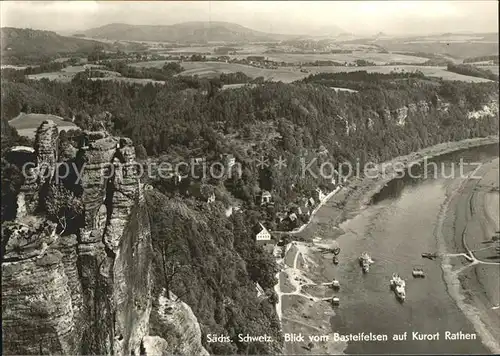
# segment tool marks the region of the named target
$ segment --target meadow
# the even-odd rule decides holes
[[[312,66],[308,67],[303,67],[314,74],[323,72],[327,73],[348,72],[363,70],[368,72],[389,73],[392,71],[401,72],[401,71],[412,72],[419,70],[425,75],[431,77],[436,77],[448,80],[453,80],[471,82],[486,82],[491,80],[482,78],[467,76],[447,71],[445,67],[424,66],[412,65],[406,65],[400,66],[378,66],[356,67],[338,67],[332,66],[316,67]]]
[[[199,75],[197,76],[204,78],[210,78],[215,77],[223,73],[229,73],[242,72],[248,76],[254,78],[259,77],[263,77],[267,80],[290,82],[300,79],[308,75],[305,73],[301,73],[297,68],[287,67],[283,67],[276,69],[257,68],[257,67],[234,63],[216,62],[206,61],[208,62],[194,62],[186,61],[179,64],[186,70],[177,75],[184,76]],[[133,64],[133,66],[140,67],[152,67],[161,68],[165,64],[166,60],[160,60],[158,61],[141,62]]]
[[[276,53],[262,54],[269,60],[280,62],[294,63],[298,64],[308,62],[313,62],[318,60],[323,61],[329,60],[341,63],[347,62],[352,63],[357,60],[364,60],[372,62],[378,65],[382,65],[395,62],[402,62],[414,64],[424,63],[429,59],[410,55],[391,53],[384,53],[365,51],[354,51],[351,53],[321,54],[305,54],[283,53]],[[232,58],[246,58],[246,55],[238,54],[236,55],[231,55]]]
[[[164,81],[160,81],[151,79],[141,78],[130,78],[118,76],[110,76],[112,77],[92,78],[92,80],[110,81],[109,80],[119,81],[129,83],[140,84],[145,85],[149,83],[156,84],[164,84]]]
[[[38,114],[32,113],[28,114],[22,113],[15,118],[9,121],[9,125],[17,129],[19,135],[30,138],[34,138],[36,133],[37,128],[46,120],[52,120],[58,127],[59,131],[74,129],[78,127],[71,122],[66,121],[61,117],[49,114]]]
[[[497,65],[492,65],[490,66],[480,66],[479,68],[490,70],[492,72],[498,75],[499,73],[499,66]]]
[[[272,69],[258,68],[242,64],[218,62],[182,62],[181,64],[186,70],[177,75],[197,75],[201,77],[212,77],[222,74],[220,73],[242,72],[250,77],[255,78],[261,76],[268,80],[290,82],[301,79],[309,75],[324,72],[330,73],[358,71],[363,70],[370,72],[389,73],[392,71],[402,71],[413,72],[418,70],[431,77],[439,77],[448,80],[455,80],[473,82],[480,82],[489,81],[486,79],[463,75],[447,71],[445,67],[422,66],[416,65],[371,66],[361,67],[325,66],[302,66],[308,73],[300,72],[299,67],[280,67],[277,69]],[[160,68],[164,65],[165,61],[151,61],[147,62],[134,63],[135,66],[152,67]]]
[[[307,73],[301,72],[299,67],[279,67],[275,69],[260,68],[242,64],[212,61],[200,62],[185,61],[180,63],[185,70],[177,75],[186,76],[192,76],[196,75],[202,78],[211,78],[216,77],[223,73],[230,73],[241,72],[252,78],[262,77],[266,80],[279,81],[287,83],[302,79],[310,74],[314,74],[322,72],[346,72],[364,70],[371,72],[388,73],[392,71],[405,71],[412,72],[418,70],[431,77],[438,77],[448,80],[455,80],[473,82],[482,82],[487,80],[482,78],[472,77],[447,71],[445,67],[424,66],[416,65],[386,65],[359,67],[329,66],[303,66]],[[29,79],[39,80],[44,78],[64,82],[70,82],[75,74],[85,70],[85,66],[70,66],[58,72],[45,73],[29,75]],[[391,61],[403,61],[407,62],[413,59],[425,60],[427,59],[403,54],[365,53],[364,59],[381,63],[383,59],[391,58]],[[324,59],[330,56],[336,57],[337,62],[341,58],[355,58],[350,54],[318,55],[302,55],[284,54],[282,55],[274,55],[287,61],[312,60]],[[98,80],[116,80],[139,84],[156,83],[162,84],[163,82],[150,79],[125,78],[114,72],[109,72],[109,77],[93,79]],[[130,65],[136,67],[147,67],[162,68],[168,60],[157,60],[134,63]],[[498,74],[498,66],[483,66],[482,68],[489,69]]]

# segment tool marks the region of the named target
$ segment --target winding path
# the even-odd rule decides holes
[[[299,258],[301,257],[307,266],[307,257],[303,249],[306,248],[301,242],[293,241],[286,246],[285,254],[290,253],[290,249],[295,246],[296,250],[293,262],[292,267],[287,266],[277,274],[278,282],[274,288],[279,300],[276,304],[276,311],[280,322],[284,319],[289,319],[282,317],[282,296],[288,296],[295,295],[309,299],[315,302],[332,300],[329,298],[319,298],[302,291],[302,288],[308,286],[329,286],[333,282],[317,283],[314,282],[304,275],[302,271],[298,268]],[[291,292],[281,292],[281,282],[279,277],[281,273],[284,273],[292,285],[295,289]],[[278,263],[284,263],[284,260],[279,260]],[[305,324],[303,324],[313,328],[315,327]]]
[[[472,251],[469,247],[467,243],[467,224],[462,231],[462,243],[463,247],[466,251],[466,253],[445,254],[449,257],[462,256],[467,259],[471,263],[455,271],[456,273],[460,273],[462,271],[466,268],[479,264],[492,265],[500,265],[500,262],[490,262],[481,260],[475,257],[474,252],[487,249],[494,247],[495,246],[490,246],[486,248]],[[453,195],[462,194],[468,181],[472,179],[470,176],[477,172],[472,172],[461,184],[459,188],[455,191]],[[474,189],[469,195],[468,202],[470,209],[471,214],[473,214],[473,198],[475,194]],[[475,183],[475,187],[479,185],[480,179],[474,179]],[[479,168],[485,167],[482,164]]]

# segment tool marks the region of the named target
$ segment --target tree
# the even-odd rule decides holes
[[[51,220],[58,223],[59,233],[62,234],[68,229],[68,222],[73,220],[83,213],[83,205],[81,199],[77,197],[69,190],[61,184],[50,184],[45,202],[45,207],[48,215]]]
[[[1,221],[12,220],[16,218],[17,202],[17,196],[24,180],[23,176],[19,168],[15,165],[8,162],[3,158],[1,160],[1,174],[2,178],[1,185]]]
[[[163,238],[157,242],[154,246],[155,253],[157,257],[157,261],[161,261],[161,269],[162,275],[165,285],[166,294],[169,299],[171,298],[171,293],[174,281],[178,275],[186,271],[190,267],[178,257],[183,253],[180,249],[176,248],[168,238]],[[187,291],[185,293],[177,296],[177,300],[181,298]]]

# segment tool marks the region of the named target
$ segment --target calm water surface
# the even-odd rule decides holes
[[[473,327],[447,293],[439,260],[431,261],[421,257],[421,252],[433,252],[437,250],[435,231],[438,215],[446,196],[446,189],[451,180],[430,180],[411,183],[400,181],[389,185],[379,196],[376,203],[351,220],[340,226],[346,233],[338,238],[342,251],[340,255],[341,263],[337,266],[332,266],[327,272],[327,278],[338,277],[343,287],[339,294],[342,303],[336,315],[331,318],[332,330],[341,334],[369,333],[388,334],[388,342],[351,342],[344,352],[348,354],[369,353],[426,353],[473,354],[491,352],[481,344],[479,334],[476,341],[444,341],[444,331],[475,333]],[[389,280],[393,272],[399,273],[406,281],[407,297],[405,303],[399,303],[389,287]],[[341,256],[358,256],[366,250],[375,261],[367,275],[363,274],[356,259],[343,260]],[[498,154],[497,147],[489,149],[462,152],[460,156],[465,156],[470,161]],[[414,331],[422,333],[440,333],[440,341],[412,341],[411,336]],[[426,279],[414,279],[411,274],[413,267],[422,267],[426,272]],[[406,332],[410,335],[408,341],[392,341],[392,335]],[[455,154],[446,158],[452,161],[459,157]]]

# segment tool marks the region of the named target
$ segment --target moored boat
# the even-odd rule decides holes
[[[422,253],[422,257],[425,258],[427,258],[431,260],[435,259],[437,256],[437,254],[435,253]]]
[[[340,304],[340,300],[337,296],[333,296],[331,300],[333,306],[338,306]]]
[[[416,278],[425,278],[425,274],[422,268],[414,268],[412,272],[413,277]]]
[[[404,301],[406,296],[405,289],[405,282],[398,274],[394,273],[390,281],[390,285],[394,292],[396,296],[400,301]]]
[[[370,267],[370,263],[372,263],[373,262],[368,254],[369,253],[363,252],[359,258],[360,266],[361,266],[364,273],[366,273],[368,272]]]
[[[332,288],[337,289],[341,288],[340,287],[340,284],[338,280],[334,279],[332,282]]]

